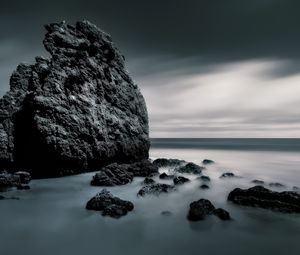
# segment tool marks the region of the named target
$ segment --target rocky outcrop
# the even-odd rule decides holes
[[[180,173],[195,174],[201,174],[202,170],[206,169],[205,168],[198,165],[194,163],[190,162],[183,166],[176,168],[175,171]]]
[[[174,190],[175,189],[174,186],[171,185],[158,183],[154,183],[154,184],[147,185],[141,188],[138,192],[138,196],[152,195],[158,196],[162,194],[163,193],[168,193]]]
[[[81,172],[91,170],[97,170],[101,166],[114,162],[124,163],[137,161],[148,158],[149,143],[148,130],[148,120],[145,102],[138,88],[129,75],[124,64],[124,58],[112,41],[110,36],[88,21],[81,21],[72,26],[63,22],[45,25],[47,31],[44,41],[44,45],[51,58],[37,57],[35,63],[31,65],[20,64],[11,76],[10,83],[10,90],[0,101],[0,168],[25,169],[32,173],[33,177],[43,177],[56,176]]]
[[[31,178],[30,174],[26,172],[17,172],[12,174],[5,171],[4,171],[0,173],[0,191],[4,191],[8,189],[13,187],[17,187],[19,189],[30,189],[30,188],[27,184],[30,182]]]
[[[120,164],[114,163],[102,168],[99,172],[94,175],[90,185],[97,186],[110,186],[123,185],[128,183],[132,181],[134,176],[143,177],[147,177],[152,176],[158,173],[158,168],[151,163],[151,162],[147,160],[142,161],[131,164]]]
[[[118,218],[127,214],[128,212],[133,210],[134,206],[130,201],[126,201],[114,196],[108,191],[104,189],[94,197],[88,201],[86,205],[86,209],[89,210],[101,211],[103,216],[109,216],[114,218]]]
[[[238,205],[256,207],[287,213],[300,213],[300,194],[290,191],[278,192],[272,191],[261,186],[255,186],[248,189],[243,189],[237,188],[230,192],[228,196],[228,200]]]
[[[193,221],[197,221],[204,220],[207,216],[212,215],[214,215],[218,217],[222,220],[230,220],[231,218],[229,213],[225,210],[221,208],[216,209],[215,207],[209,200],[205,199],[200,199],[200,200],[192,202],[190,205],[190,207],[188,215],[188,220]]]

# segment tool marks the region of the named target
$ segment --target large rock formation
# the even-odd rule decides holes
[[[102,166],[112,162],[133,162],[148,158],[149,143],[148,132],[148,120],[145,102],[137,86],[130,77],[124,66],[124,58],[114,45],[109,35],[105,33],[88,21],[84,21],[72,26],[63,22],[45,25],[47,31],[44,41],[44,45],[51,58],[37,57],[35,63],[31,65],[20,64],[11,76],[10,83],[10,90],[0,101],[0,168],[5,169],[9,168],[26,170],[32,173],[33,177],[43,177],[63,175],[97,169]]]

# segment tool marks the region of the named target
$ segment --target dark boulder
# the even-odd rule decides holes
[[[169,175],[164,172],[165,173],[160,174],[159,177],[161,179],[173,179],[174,177],[174,175]]]
[[[179,185],[183,184],[187,182],[190,182],[190,179],[187,178],[182,176],[178,176],[174,178],[173,181],[174,185]]]
[[[225,210],[221,208],[216,209],[215,207],[209,200],[205,199],[200,199],[200,200],[192,202],[190,205],[190,207],[188,215],[188,220],[192,221],[196,221],[203,220],[208,216],[210,215],[214,215],[218,217],[222,220],[228,220],[231,218],[229,213]]]
[[[147,185],[150,184],[154,184],[155,182],[152,178],[146,177],[143,182],[143,183]]]
[[[266,183],[264,181],[258,180],[256,180],[256,179],[251,182],[258,185],[263,185]]]
[[[169,159],[163,158],[159,158],[155,160],[154,159],[153,164],[156,165],[158,167],[175,167],[180,166],[186,164],[186,161],[177,159]]]
[[[13,73],[10,80],[10,91],[6,93],[0,101],[0,167],[13,170],[22,169],[30,172],[34,178],[57,176],[95,170],[102,166],[115,162],[122,163],[129,163],[148,158],[149,145],[148,128],[148,119],[145,101],[139,89],[126,70],[123,57],[112,41],[110,36],[88,21],[81,21],[74,26],[63,23],[55,23],[45,26],[47,31],[44,41],[44,46],[51,56],[49,58],[37,57],[35,63],[31,65],[20,64]]]
[[[168,193],[174,190],[175,189],[174,186],[166,184],[157,183],[153,184],[147,185],[141,188],[138,192],[138,196],[153,195],[159,196],[160,194],[164,193]]]
[[[124,185],[132,181],[133,179],[133,174],[128,172],[127,169],[127,165],[120,165],[116,163],[113,163],[101,169],[101,171],[95,174],[91,182],[91,185],[96,186],[109,186]]]
[[[200,187],[200,189],[205,189],[203,190],[208,189],[211,188],[206,184],[202,184]]]
[[[158,174],[158,167],[148,160],[142,160],[128,165],[127,171],[133,174],[134,176],[139,177],[150,177]]]
[[[134,206],[130,201],[126,201],[114,196],[108,191],[104,189],[94,197],[88,201],[86,205],[86,209],[89,210],[102,211],[102,215],[107,215],[114,218],[118,218],[127,214],[128,212],[133,210]]]
[[[202,161],[202,164],[206,165],[215,163],[213,160],[205,159]]]
[[[228,196],[228,200],[238,205],[256,207],[287,213],[300,213],[300,194],[290,191],[278,192],[272,191],[261,186],[255,186],[248,189],[243,189],[237,188],[230,192]]]
[[[210,182],[210,177],[208,176],[204,176],[204,175],[196,178],[199,180],[201,180],[205,182]]]
[[[226,172],[224,173],[219,177],[222,178],[230,178],[237,177],[234,173],[230,172]]]
[[[183,166],[177,168],[174,170],[180,173],[195,174],[201,174],[202,170],[206,169],[205,168],[198,165],[194,163],[190,162]]]

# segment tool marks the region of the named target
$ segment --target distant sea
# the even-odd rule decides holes
[[[162,148],[195,149],[224,150],[244,150],[267,151],[300,151],[300,138],[151,138],[151,148]]]

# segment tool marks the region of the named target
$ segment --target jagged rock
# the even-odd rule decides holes
[[[264,185],[265,182],[260,180],[253,180],[252,183],[259,185]]]
[[[128,167],[127,171],[133,174],[134,176],[139,177],[150,177],[158,174],[158,167],[148,160],[144,160],[131,164],[129,164]]]
[[[155,182],[152,178],[146,177],[143,182],[143,183],[147,185],[150,184],[154,184]]]
[[[0,191],[4,191],[8,189],[9,188],[22,186],[24,183],[25,185],[28,184],[30,182],[31,178],[30,174],[26,172],[23,172],[9,173],[5,171],[4,171],[0,173]]]
[[[201,174],[202,170],[206,169],[205,168],[198,165],[194,163],[190,162],[183,166],[177,168],[174,170],[180,173],[195,174]]]
[[[161,179],[173,179],[174,177],[174,175],[169,175],[164,172],[165,173],[160,174],[159,177]]]
[[[159,196],[160,194],[165,193],[169,193],[169,192],[174,190],[175,189],[174,186],[166,184],[156,183],[154,184],[147,185],[141,188],[138,192],[138,196],[153,195]]]
[[[221,178],[232,178],[237,176],[235,174],[230,172],[225,172],[227,173],[223,173],[220,177]]]
[[[284,188],[286,186],[282,184],[277,182],[272,182],[270,183],[269,184],[270,187]]]
[[[101,171],[95,174],[91,182],[91,185],[96,186],[109,186],[124,185],[132,181],[133,179],[133,174],[127,171],[128,166],[124,164],[121,164],[113,163],[101,169]]]
[[[244,189],[237,188],[230,192],[228,196],[228,200],[236,204],[245,206],[258,207],[275,211],[278,211],[286,213],[300,213],[300,194],[290,191],[278,192],[272,191],[261,186],[255,186],[248,189]]]
[[[200,200],[192,202],[190,205],[190,207],[188,215],[188,220],[192,221],[196,221],[203,220],[208,216],[210,215],[214,215],[218,217],[222,220],[228,220],[231,218],[229,213],[223,209],[221,208],[215,209],[215,207],[209,200],[205,199],[200,199]]]
[[[203,184],[199,187],[202,189],[209,189],[210,188],[207,184]]]
[[[37,57],[35,63],[31,65],[20,64],[13,73],[10,80],[10,89],[0,101],[0,165],[2,169],[23,169],[32,173],[33,177],[46,177],[77,173],[90,170],[95,170],[104,165],[115,162],[124,163],[133,162],[148,158],[149,145],[147,112],[144,99],[140,91],[129,75],[124,65],[124,58],[115,46],[109,36],[94,25],[87,21],[81,21],[72,26],[63,22],[46,25],[47,32],[44,41],[44,45],[51,58]]]
[[[187,178],[182,176],[178,176],[174,178],[173,181],[174,185],[179,185],[183,184],[187,182],[190,182],[190,179]]]
[[[86,209],[89,210],[102,211],[102,215],[106,215],[110,216],[114,218],[118,218],[127,214],[128,212],[133,210],[134,206],[130,201],[126,201],[114,196],[108,191],[104,189],[94,197],[87,202]]]
[[[208,159],[204,159],[202,162],[202,164],[206,165],[216,163],[212,160]]]
[[[210,182],[210,177],[208,176],[204,176],[204,175],[196,178],[199,180],[201,180],[205,182]]]
[[[158,167],[175,167],[180,166],[186,164],[186,161],[177,159],[169,159],[163,158],[159,158],[155,160],[154,159],[153,164],[156,165]]]

